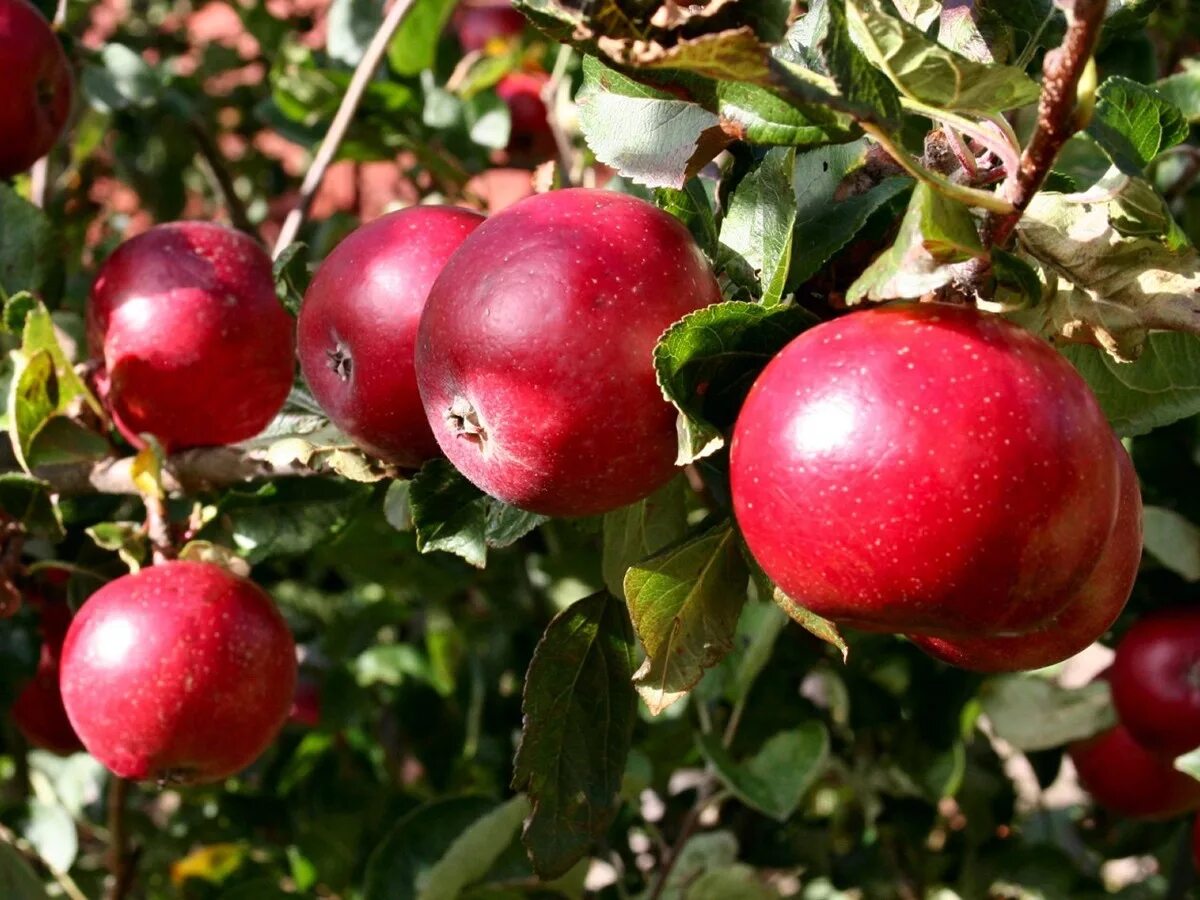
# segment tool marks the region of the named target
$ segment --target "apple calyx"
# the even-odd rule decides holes
[[[465,397],[459,395],[454,397],[446,416],[446,420],[451,430],[457,437],[464,438],[476,444],[482,448],[487,442],[487,430],[481,422],[477,411],[472,403]]]

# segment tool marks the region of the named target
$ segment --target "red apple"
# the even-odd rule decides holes
[[[1176,756],[1200,746],[1200,607],[1179,607],[1149,614],[1133,625],[1118,644],[1110,675],[1114,702],[1121,720],[1138,741],[1157,752]]]
[[[1068,750],[1082,784],[1098,803],[1124,816],[1148,819],[1167,819],[1200,807],[1200,782],[1175,769],[1170,758],[1155,754],[1139,744],[1123,725],[1118,724],[1111,729],[1091,738],[1071,744]]]
[[[731,449],[731,480],[735,514],[752,554],[782,590],[819,615],[864,629],[949,637],[1024,633],[1050,620],[1078,592],[1096,565],[1116,519],[1120,470],[1112,432],[1084,379],[1049,344],[1005,320],[964,307],[935,304],[892,304],[845,316],[804,332],[775,357],[754,384],[739,416]]]
[[[12,707],[13,722],[31,745],[64,756],[84,749],[67,716],[59,684],[60,655],[64,639],[71,621],[70,609],[64,601],[47,597],[33,598],[32,603],[39,611],[39,628],[42,640],[41,651],[35,675],[21,689]]]
[[[276,298],[270,259],[251,237],[212,223],[191,221],[160,225],[123,243],[105,262],[94,283],[88,308],[88,332],[92,353],[101,359],[106,370],[107,396],[115,420],[127,437],[149,432],[169,449],[232,443],[252,437],[268,424],[284,403],[294,378],[292,321]]]
[[[453,27],[464,50],[469,51],[483,50],[493,39],[502,40],[522,34],[527,20],[507,2],[494,3],[490,2],[485,4],[460,4],[455,10],[452,21]]]
[[[295,723],[311,729],[319,727],[322,713],[322,692],[320,683],[307,677],[300,677],[297,683],[292,705],[289,714],[289,720]]]
[[[1083,586],[1060,612],[1047,623],[1030,632],[1018,635],[951,639],[914,636],[913,641],[931,656],[959,667],[984,672],[1008,672],[1042,668],[1072,657],[1096,641],[1111,627],[1125,606],[1137,575],[1142,549],[1142,504],[1136,474],[1127,454],[1121,449],[1117,458],[1122,462],[1121,491],[1116,524],[1097,565]]]
[[[72,83],[70,64],[60,42],[41,13],[26,0],[0,0],[0,70],[5,73],[5,85],[0,92],[0,178],[7,178],[24,171],[50,150],[63,130],[71,107]]]
[[[298,343],[302,372],[315,398],[334,423],[371,454],[400,465],[414,468],[439,452],[421,404],[414,366],[416,333],[421,313],[433,282],[453,252],[485,218],[475,212],[450,207],[424,206],[393,212],[355,230],[333,250],[318,269],[308,289],[298,318]]]
[[[494,216],[472,233],[449,261],[432,290],[419,326],[416,371],[423,403],[437,441],[450,461],[479,488],[521,508],[549,515],[581,516],[605,512],[643,498],[672,477],[676,452],[675,415],[658,388],[652,361],[653,347],[666,327],[687,313],[720,300],[720,292],[710,268],[685,227],[673,217],[635,197],[597,190],[573,189],[533,196]]]
[[[509,108],[511,123],[510,137],[506,149],[514,161],[525,164],[535,164],[555,156],[555,139],[548,120],[548,111],[542,96],[542,90],[550,78],[543,72],[513,72],[504,76],[496,86],[497,94]]]
[[[79,611],[67,635],[61,660],[61,685],[68,716],[89,752],[120,777],[176,783],[216,782],[243,769],[263,752],[287,719],[292,703],[296,678],[295,646],[289,629],[268,595],[253,583],[209,562],[173,561],[114,580],[91,596]]]

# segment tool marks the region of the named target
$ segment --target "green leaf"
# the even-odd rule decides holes
[[[740,763],[736,764],[716,734],[701,735],[698,740],[704,755],[713,765],[725,786],[745,804],[780,822],[785,822],[795,812],[804,796],[823,772],[829,759],[829,737],[823,724],[814,720],[802,724],[798,728],[778,733],[767,740],[756,754]]]
[[[1167,77],[1155,83],[1154,87],[1160,97],[1178,109],[1190,124],[1200,123],[1200,65],[1194,65],[1184,71]]]
[[[1000,112],[1036,102],[1040,94],[1040,87],[1020,69],[1005,65],[979,63],[951,51],[929,39],[916,27],[887,13],[879,0],[847,0],[846,12],[850,33],[857,45],[876,68],[885,73],[898,90],[910,99],[933,109],[982,115]]]
[[[671,326],[661,337],[654,351],[655,370],[664,395],[680,412],[678,464],[686,464],[713,453],[726,443],[721,431],[731,426],[753,381],[770,359],[795,337],[817,321],[801,307],[779,306],[769,309],[758,304],[731,300],[693,312]]]
[[[856,11],[853,0],[844,3],[834,0],[827,4],[829,20],[825,35],[818,43],[821,57],[841,96],[845,111],[862,121],[869,121],[885,124],[897,122],[901,113],[899,96],[895,88],[881,71],[867,58],[850,33],[851,14]]]
[[[160,98],[163,86],[153,68],[133,49],[118,43],[107,43],[98,54],[97,63],[85,67],[81,78],[84,94],[91,106],[98,111],[108,113],[131,109],[145,109],[154,105]]]
[[[746,604],[740,617],[735,637],[735,648],[726,659],[726,664],[731,664],[730,678],[725,692],[728,701],[735,704],[746,698],[758,677],[769,662],[777,640],[788,622],[788,618],[776,604],[760,601]]]
[[[8,403],[9,417],[9,434],[13,449],[19,463],[25,471],[32,472],[29,458],[33,441],[37,434],[59,409],[59,394],[58,381],[53,360],[48,351],[41,350],[26,358],[19,364],[11,385]]]
[[[21,197],[8,185],[0,183],[0,297],[10,296],[22,291],[39,291],[45,285],[56,250],[52,227],[44,212]],[[28,312],[27,303],[20,307],[14,307],[11,320],[6,306],[6,327],[13,328],[20,309]]]
[[[18,335],[22,333],[27,316],[37,307],[38,301],[33,295],[26,291],[19,291],[7,298],[3,305],[3,321],[0,328],[8,333]]]
[[[137,572],[149,556],[149,541],[145,530],[138,522],[118,521],[99,523],[88,528],[84,531],[100,549],[115,552],[132,572]]]
[[[859,135],[860,131],[851,116],[818,103],[788,102],[762,87],[742,82],[722,81],[717,86],[720,116],[726,130],[734,129],[743,140],[756,144],[801,147],[808,147],[851,140]]]
[[[480,146],[498,150],[506,147],[510,139],[511,127],[511,116],[507,105],[496,93],[482,93],[472,97],[463,103],[463,116],[471,140]]]
[[[298,314],[311,277],[308,266],[308,246],[301,242],[293,242],[277,255],[273,263],[273,274],[277,295],[285,310],[295,319]]]
[[[718,663],[729,652],[748,586],[748,572],[731,525],[727,522],[667,550],[631,568],[625,576],[625,593],[635,629],[648,656],[634,676],[634,684],[653,715],[657,715],[689,692],[707,670]]]
[[[1200,529],[1180,514],[1166,508],[1146,505],[1143,509],[1143,537],[1145,550],[1167,568],[1189,582],[1200,581]]]
[[[681,539],[687,531],[687,483],[680,475],[645,499],[613,511],[604,516],[602,568],[605,584],[613,595],[624,599],[624,578],[629,568]]]
[[[1173,767],[1177,770],[1186,774],[1197,780],[1200,780],[1200,748],[1196,748],[1174,759],[1173,763]]]
[[[365,900],[432,900],[455,895],[441,893],[457,881],[446,869],[447,861],[465,876],[460,886],[479,880],[515,835],[520,816],[514,824],[509,822],[515,813],[524,814],[525,800],[520,796],[500,806],[485,798],[469,796],[438,800],[421,806],[401,819],[373,851],[368,860],[363,894]],[[463,855],[473,851],[480,853],[478,859]],[[484,861],[483,872],[476,871]]]
[[[331,59],[352,68],[360,62],[367,47],[383,19],[383,5],[373,0],[333,0],[329,5],[326,21],[326,50]],[[408,16],[418,14],[415,8]],[[421,6],[421,0],[417,0],[417,6]]]
[[[660,896],[661,900],[688,900],[691,896],[691,886],[708,872],[724,870],[736,863],[738,852],[738,842],[734,834],[726,829],[694,835],[684,846],[667,878]]]
[[[780,894],[763,882],[758,873],[752,866],[741,864],[707,870],[692,881],[687,889],[686,900],[725,900],[736,897],[740,900],[777,900]]]
[[[51,496],[50,485],[22,473],[6,472],[0,474],[0,508],[18,520],[32,533],[55,542],[61,540],[64,535],[60,511]]]
[[[634,660],[633,632],[623,604],[604,592],[575,602],[551,621],[535,650],[525,681],[523,703],[524,725],[514,764],[513,789],[527,791],[534,808],[522,836],[536,872],[543,878],[560,876],[569,870],[605,832],[616,813],[620,789],[636,716],[636,698],[630,682]]]
[[[941,194],[926,182],[919,182],[915,188],[894,245],[876,259],[851,286],[846,297],[847,303],[854,304],[866,299],[877,301],[896,298],[914,298],[948,284],[955,276],[954,266],[984,254],[972,215],[966,206]]]
[[[1067,689],[1037,675],[1010,675],[992,679],[985,684],[980,695],[983,711],[989,718],[996,734],[1022,752],[1049,749],[1097,734],[1111,727],[1116,722],[1107,681],[1096,681],[1077,689]]]
[[[594,57],[585,57],[583,64],[583,84],[577,95],[579,125],[587,144],[599,161],[611,166],[635,182],[653,187],[668,187],[680,189],[733,139],[722,130],[718,116],[696,104],[635,81],[606,66]]]
[[[775,586],[771,592],[772,600],[795,622],[811,634],[836,648],[840,653],[844,662],[848,658],[849,649],[836,624],[807,609],[791,598]]]
[[[711,259],[716,255],[717,245],[717,228],[712,203],[703,183],[697,178],[691,178],[682,190],[665,187],[656,189],[654,193],[655,204],[678,219],[686,225],[703,252]]]
[[[720,243],[743,258],[758,275],[761,283],[761,304],[767,307],[775,306],[782,300],[792,254],[793,234],[797,205],[792,180],[796,152],[791,149],[776,148],[768,151],[759,164],[740,181],[728,201],[728,209],[721,223]]]
[[[24,836],[37,852],[38,856],[59,872],[68,872],[75,861],[79,848],[78,835],[75,823],[70,814],[61,806],[34,799],[29,803],[27,819],[22,830]],[[9,894],[0,894],[7,899]]]
[[[796,287],[813,277],[833,256],[855,237],[873,214],[912,187],[912,180],[904,177],[891,177],[862,191],[851,192],[854,174],[861,170],[869,144],[865,139],[854,143],[821,148],[797,154],[793,180],[797,200],[794,251],[788,282],[789,289]]]
[[[435,61],[438,39],[444,28],[454,7],[454,0],[415,0],[414,5],[389,45],[388,58],[390,68],[398,75],[412,76],[432,67]]]
[[[1115,431],[1125,437],[1145,434],[1154,429],[1200,413],[1200,337],[1181,333],[1155,332],[1148,336],[1139,359],[1131,363],[1118,362],[1100,348],[1079,345],[1063,346],[1061,350],[1088,382]]]
[[[8,900],[48,900],[48,894],[34,871],[14,847],[6,842],[0,842],[0,896]]]
[[[515,508],[485,494],[465,479],[444,459],[427,462],[409,483],[408,501],[419,550],[424,553],[440,550],[456,554],[480,569],[486,565],[488,548],[501,548],[511,545],[545,521],[545,517]]]
[[[1187,123],[1181,111],[1154,89],[1120,76],[1106,78],[1096,91],[1096,106],[1087,131],[1125,173],[1137,176],[1162,152],[1186,140],[1189,131]]]

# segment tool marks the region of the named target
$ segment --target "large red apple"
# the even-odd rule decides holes
[[[1133,625],[1118,644],[1110,675],[1114,702],[1121,720],[1138,741],[1154,751],[1175,756],[1200,746],[1200,607],[1181,607],[1151,613]]]
[[[1097,565],[1084,584],[1064,608],[1047,623],[1030,632],[1018,635],[959,638],[914,637],[913,641],[931,656],[960,667],[983,672],[1008,672],[1041,668],[1070,658],[1095,642],[1111,627],[1125,606],[1137,575],[1142,549],[1142,503],[1136,474],[1127,454],[1121,449],[1118,456],[1122,466],[1120,499],[1116,523]]]
[[[38,609],[42,646],[35,674],[20,690],[11,710],[14,723],[31,745],[63,756],[84,749],[68,718],[64,706],[59,681],[60,658],[63,642],[71,621],[70,609],[64,600],[51,597],[36,597],[30,604]]]
[[[996,316],[942,304],[891,304],[827,322],[800,335],[772,360],[752,388],[737,421],[732,447],[731,476],[735,514],[752,554],[783,591],[819,615],[860,628],[947,637],[1024,633],[1048,621],[1076,594],[1097,564],[1116,517],[1120,470],[1111,430],[1088,386],[1067,361],[1044,341]]]
[[[449,207],[421,206],[390,213],[355,230],[333,250],[318,269],[308,289],[298,318],[298,343],[302,372],[316,399],[335,424],[370,453],[403,466],[416,467],[439,452],[421,404],[414,367],[416,333],[420,315],[434,281],[453,252],[485,218],[475,212]]]
[[[1170,758],[1153,753],[1141,745],[1123,725],[1118,724],[1108,731],[1071,745],[1068,750],[1082,784],[1099,804],[1127,817],[1151,819],[1168,819],[1185,812],[1200,808],[1200,782],[1175,769]]]
[[[72,81],[70,66],[61,44],[40,12],[26,0],[0,0],[0,69],[4,74],[4,83],[0,90],[0,178],[7,178],[24,171],[51,149],[65,125],[71,107]]]
[[[292,323],[276,297],[270,258],[251,237],[212,223],[189,221],[160,225],[123,243],[105,262],[94,283],[87,312],[90,349],[104,363],[108,402],[120,429],[130,437],[148,431],[169,449],[232,443],[254,436],[274,417],[286,399],[293,380],[294,362]]]
[[[469,51],[483,50],[492,40],[502,40],[521,34],[526,24],[525,17],[505,0],[501,2],[473,3],[462,3],[455,10],[452,21],[453,27],[464,50]]]
[[[676,451],[675,416],[656,383],[651,354],[659,336],[675,319],[720,299],[719,288],[702,254],[681,222],[642,200],[603,190],[573,189],[533,196],[492,217],[467,238],[435,282],[419,326],[416,372],[424,406],[438,443],[451,462],[482,490],[525,509],[550,515],[591,515],[614,509],[646,496],[672,476]]]
[[[240,771],[260,755],[285,723],[292,704],[296,678],[295,646],[289,629],[268,595],[251,582],[211,563],[177,561],[151,567],[111,582],[88,598],[73,622],[64,645],[61,664],[62,692],[69,718],[89,752],[120,777],[176,783],[211,783]]]

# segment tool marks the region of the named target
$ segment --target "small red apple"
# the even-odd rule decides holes
[[[93,286],[87,313],[90,349],[105,365],[108,401],[118,426],[129,438],[148,431],[169,449],[232,443],[252,437],[268,424],[284,403],[293,381],[294,361],[292,323],[276,297],[270,258],[251,237],[212,223],[189,221],[160,225],[123,243],[102,266]]]
[[[819,615],[863,629],[956,638],[1023,633],[1046,622],[1066,605],[1095,567],[1116,519],[1120,470],[1112,432],[1084,379],[1048,343],[997,316],[944,304],[890,304],[829,321],[800,335],[770,362],[753,386],[738,417],[731,449],[731,481],[735,514],[751,553],[782,590]]]
[[[322,713],[322,692],[320,683],[308,677],[301,676],[297,682],[292,705],[289,714],[289,721],[311,729],[319,727]]]
[[[702,254],[681,222],[640,199],[601,190],[573,189],[533,196],[490,218],[467,238],[436,281],[419,324],[416,372],[424,407],[440,447],[453,464],[482,490],[527,510],[550,515],[581,516],[605,512],[643,498],[672,477],[676,452],[675,415],[658,388],[652,361],[653,348],[665,328],[685,314],[720,300],[719,288]]]
[[[1121,449],[1118,456],[1122,466],[1120,500],[1116,523],[1097,565],[1084,584],[1066,606],[1047,623],[1030,632],[1018,635],[949,639],[917,636],[911,639],[928,654],[947,663],[971,670],[994,673],[1038,669],[1072,657],[1099,639],[1113,624],[1124,608],[1136,578],[1142,552],[1142,506],[1136,473],[1126,453]]]
[[[1094,737],[1071,744],[1068,750],[1082,784],[1098,803],[1124,816],[1154,820],[1167,819],[1200,807],[1200,782],[1174,768],[1171,759],[1154,753],[1142,746],[1123,725],[1118,725]]]
[[[1180,607],[1151,613],[1134,624],[1125,634],[1117,646],[1110,677],[1114,702],[1120,719],[1139,742],[1156,752],[1176,756],[1200,746],[1200,607]]]
[[[46,20],[36,8],[26,0],[0,0],[0,71],[4,72],[4,84],[0,93],[0,180],[24,171],[51,149],[61,133],[70,112],[72,92],[72,79],[70,65],[62,46]]]
[[[13,722],[31,745],[64,756],[84,749],[67,716],[59,684],[60,659],[63,642],[71,621],[70,609],[64,600],[48,597],[34,597],[30,603],[38,609],[42,643],[40,656],[35,674],[21,689],[12,707]]]
[[[402,466],[414,468],[439,452],[421,404],[414,367],[416,333],[420,315],[432,284],[453,252],[485,218],[475,212],[450,207],[421,206],[390,213],[355,230],[332,251],[318,269],[308,289],[298,319],[298,343],[302,372],[314,396],[333,422],[368,452]]]
[[[521,34],[524,30],[526,23],[524,16],[507,2],[503,0],[498,3],[492,2],[477,4],[462,3],[456,8],[452,20],[453,27],[463,49],[469,52],[484,49],[493,39],[503,40]]]
[[[506,148],[513,161],[522,164],[535,164],[555,156],[555,140],[548,118],[548,111],[542,96],[542,91],[549,79],[545,72],[530,72],[513,72],[504,76],[496,86],[497,94],[509,108],[511,124],[510,137]]]
[[[176,783],[216,782],[243,769],[263,752],[287,719],[292,703],[296,678],[295,646],[288,627],[268,595],[255,584],[211,563],[173,561],[113,580],[86,600],[68,631],[61,660],[61,685],[68,716],[89,752],[120,777]]]

